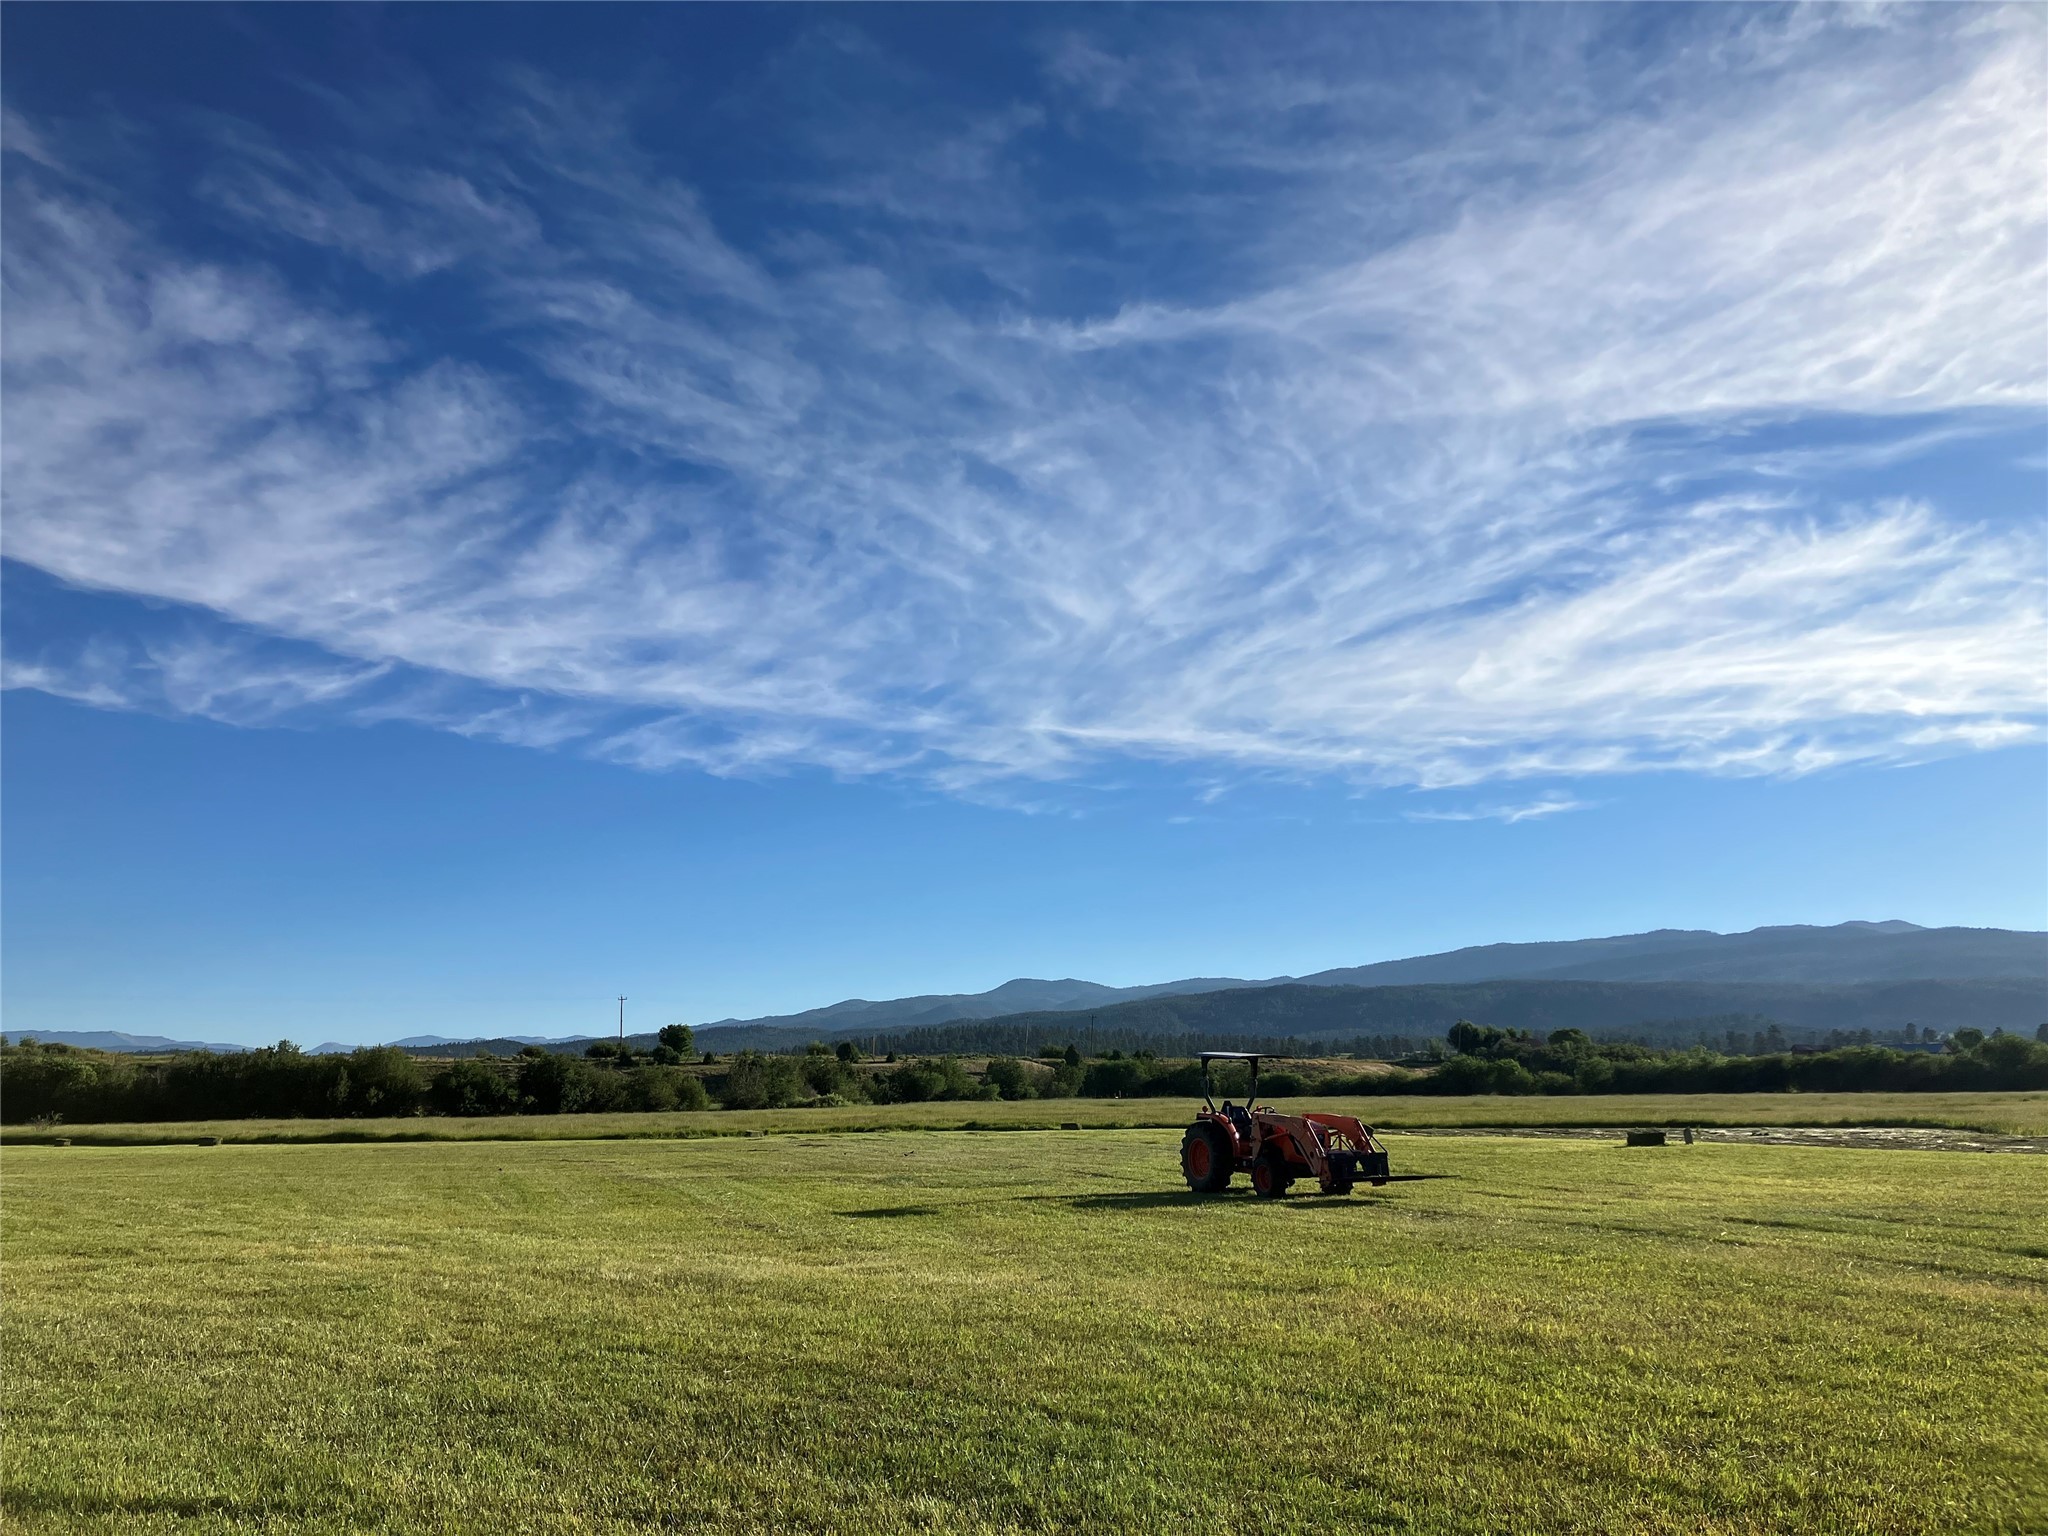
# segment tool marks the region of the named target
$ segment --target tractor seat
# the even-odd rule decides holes
[[[1253,1126],[1250,1114],[1246,1108],[1237,1106],[1226,1100],[1222,1107],[1222,1112],[1230,1121],[1240,1139],[1249,1140],[1253,1133]]]

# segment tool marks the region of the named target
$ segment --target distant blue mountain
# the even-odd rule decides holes
[[[1848,922],[1828,927],[1801,925],[1764,927],[1733,935],[1697,930],[1661,930],[1635,935],[1573,941],[1479,946],[1436,955],[1326,971],[1288,979],[1314,985],[1382,986],[1523,980],[1767,983],[1839,985],[1917,980],[2048,980],[2048,933],[1951,927],[1932,929],[1893,919],[1885,922]]]
[[[1671,929],[1585,940],[1478,946],[1433,955],[1261,980],[1201,978],[1117,989],[1086,981],[1017,979],[980,994],[919,996],[880,1002],[852,1000],[793,1015],[721,1021],[698,1028],[699,1043],[709,1049],[767,1048],[814,1039],[877,1037],[911,1029],[1030,1013],[1088,1010],[1147,1000],[1287,985],[1370,987],[1421,986],[1515,980],[1752,984],[1835,986],[1916,981],[2013,981],[2037,983],[2048,993],[2048,933],[1994,929],[1932,928],[1894,921],[1766,927],[1736,934]]]
[[[136,1035],[115,1031],[91,1031],[31,1030],[19,1033],[9,1032],[6,1038],[15,1044],[30,1038],[40,1042],[65,1044],[82,1048],[113,1052],[154,1054],[187,1051],[204,1051],[220,1053],[240,1053],[248,1048],[241,1045],[174,1040],[167,1037]]]
[[[2022,983],[2039,988],[2048,1009],[2048,932],[1932,927],[1893,921],[1767,927],[1736,934],[1671,929],[1587,940],[1477,946],[1439,954],[1260,980],[1200,978],[1118,988],[1079,979],[1014,979],[983,993],[922,995],[882,1001],[853,999],[791,1015],[721,1021],[697,1027],[698,1044],[707,1049],[775,1048],[815,1040],[872,1038],[966,1021],[1085,1011],[1150,1000],[1283,986],[1389,988],[1513,981],[1794,985],[1828,987],[1921,982]],[[449,1054],[509,1054],[528,1044],[575,1048],[604,1035],[456,1037],[417,1034],[392,1042],[402,1049]],[[198,1049],[233,1052],[246,1048],[109,1032],[34,1031],[34,1038],[114,1051],[155,1052]],[[327,1042],[314,1053],[344,1052],[352,1047]],[[632,1036],[643,1047],[653,1036]]]
[[[471,1034],[410,1034],[401,1040],[390,1040],[401,1051],[421,1051],[436,1044],[464,1044],[476,1037]],[[517,1040],[522,1044],[566,1044],[571,1040],[587,1040],[594,1037],[587,1034],[500,1034],[500,1040]],[[345,1044],[323,1045],[322,1051],[353,1051]]]

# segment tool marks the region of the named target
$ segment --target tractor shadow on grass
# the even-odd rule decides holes
[[[1234,1187],[1220,1194],[1198,1194],[1185,1189],[1131,1191],[1081,1195],[1032,1195],[1012,1197],[1019,1202],[1063,1204],[1075,1210],[1132,1210],[1192,1207],[1224,1201],[1301,1205],[1355,1201],[1371,1193],[1371,1186],[1363,1186],[1351,1197],[1324,1197],[1316,1193],[1292,1196],[1281,1202],[1263,1202],[1247,1187]],[[1390,1176],[1389,1183],[1410,1182],[1459,1177],[1451,1174],[1407,1174]]]
[[[914,1204],[835,1212],[848,1219],[894,1219],[938,1216],[965,1206],[1016,1203],[1052,1203],[1078,1210],[1134,1210],[1184,1208],[1219,1202],[1256,1202],[1257,1198],[1248,1187],[1235,1186],[1223,1194],[1198,1194],[1185,1189],[1125,1191],[1093,1194],[1040,1194],[960,1200],[939,1204]],[[1392,1175],[1389,1183],[1455,1178],[1459,1175],[1425,1173]],[[1291,1196],[1285,1204],[1332,1203],[1323,1196]],[[1355,1201],[1372,1191],[1364,1185],[1353,1197],[1334,1197],[1339,1201]]]

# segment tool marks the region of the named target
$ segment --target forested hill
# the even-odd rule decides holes
[[[1542,1033],[1572,1026],[1600,1036],[1637,1038],[1651,1043],[1688,1044],[1734,1030],[1750,1035],[1778,1025],[1788,1045],[1823,1039],[1832,1031],[1891,1033],[1911,1024],[1921,1031],[2002,1028],[2030,1035],[2048,1015],[2048,996],[2035,980],[1921,981],[1826,987],[1768,984],[1628,983],[1581,981],[1499,981],[1460,985],[1385,987],[1283,985],[1139,1000],[1090,1010],[1044,1011],[881,1033],[876,1042],[899,1053],[1034,1052],[1043,1044],[1076,1041],[1085,1049],[1297,1048],[1313,1042],[1344,1049],[1351,1041],[1437,1038],[1457,1020]],[[803,1043],[795,1030],[710,1029],[699,1031],[700,1044],[721,1051],[743,1048],[784,1049]],[[842,1032],[821,1038],[864,1038]]]
[[[1110,1011],[1126,1004],[1300,984],[1313,987],[1417,988],[1514,980],[1653,983],[1748,984],[1828,988],[1928,980],[1955,982],[2023,981],[2048,994],[2048,932],[1922,926],[1890,920],[1830,925],[1780,925],[1731,934],[1675,929],[1570,941],[1498,944],[1265,980],[1207,977],[1120,988],[1079,980],[1016,979],[983,993],[923,995],[882,1001],[850,1000],[792,1015],[715,1021],[700,1032],[730,1048],[793,1040],[884,1037],[908,1030],[939,1029],[963,1021],[1006,1020],[1040,1012]]]
[[[1731,934],[1691,930],[1660,930],[1632,935],[1558,942],[1492,944],[1414,958],[1330,970],[1291,979],[1314,985],[1401,986],[1504,980],[1550,980],[1791,984],[1822,986],[1928,979],[1959,981],[2027,979],[2048,985],[2048,933],[1955,927],[1931,928],[1895,921],[1847,922],[1831,926],[1781,925]]]
[[[1083,980],[1016,979],[985,992],[847,1001],[795,1014],[711,1023],[697,1028],[699,1045],[715,1051],[800,1048],[813,1040],[881,1043],[898,1050],[978,1050],[1052,1027],[1065,1039],[1091,1027],[1104,1048],[1160,1048],[1163,1038],[1220,1046],[1278,1041],[1436,1035],[1458,1018],[1535,1031],[1568,1026],[1662,1040],[1697,1040],[1699,1019],[1752,1015],[1782,1027],[1789,1041],[1839,1030],[1893,1031],[1903,1026],[2005,1028],[2029,1034],[2048,1016],[2048,933],[1995,929],[1929,928],[1895,921],[1766,927],[1735,934],[1673,929],[1573,941],[1498,944],[1263,981],[1200,977],[1133,987],[1111,987]],[[574,1054],[600,1035],[538,1040],[530,1034],[458,1040],[426,1035],[394,1043],[424,1056],[513,1055],[530,1043]],[[174,1052],[191,1045],[158,1037],[33,1031],[39,1038],[116,1051]],[[651,1033],[633,1040],[649,1049]]]

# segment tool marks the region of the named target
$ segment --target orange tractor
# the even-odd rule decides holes
[[[1326,1113],[1284,1114],[1256,1103],[1260,1054],[1216,1051],[1200,1053],[1205,1105],[1182,1139],[1182,1168],[1189,1188],[1196,1193],[1217,1193],[1228,1187],[1237,1171],[1248,1173],[1254,1193],[1263,1198],[1283,1197],[1298,1178],[1313,1177],[1324,1194],[1349,1194],[1360,1179],[1380,1187],[1390,1179],[1388,1154],[1370,1129],[1354,1118]],[[1244,1107],[1226,1099],[1217,1107],[1210,1067],[1217,1061],[1249,1063],[1250,1083]]]

